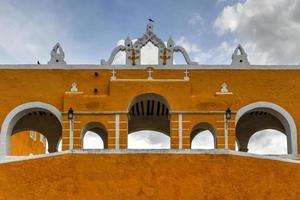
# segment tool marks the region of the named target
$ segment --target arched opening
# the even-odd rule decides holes
[[[108,134],[106,129],[103,124],[102,124],[98,122],[89,122],[82,131],[81,137],[82,139],[82,148],[85,149],[107,149],[108,147]]]
[[[283,154],[287,154],[287,138],[285,134],[279,131],[271,129],[265,129],[267,130],[262,130],[255,133],[250,137],[248,145],[248,153],[263,154],[273,155],[272,154],[278,155]]]
[[[27,131],[32,131],[40,133],[45,136],[48,142],[48,152],[56,152],[58,143],[62,135],[61,115],[60,111],[51,105],[45,103],[37,102],[32,102],[21,105],[12,110],[7,116],[4,121],[2,125],[1,132],[1,138],[0,142],[1,156],[10,155],[10,142],[11,136],[17,133]]]
[[[190,141],[191,149],[213,149],[216,147],[215,130],[214,128],[211,124],[207,123],[200,123],[195,126],[192,129],[190,137]]]
[[[246,106],[239,110],[236,116],[236,136],[239,143],[239,151],[248,152],[248,145],[251,137],[256,133],[263,131],[264,135],[272,138],[272,132],[271,130],[283,133],[287,139],[285,140],[287,148],[286,151],[290,154],[297,154],[297,144],[296,127],[294,122],[292,118],[289,113],[279,106],[271,103],[265,102],[259,102]],[[250,145],[253,147],[253,144]]]
[[[159,51],[158,47],[155,46],[152,42],[148,42],[145,46],[142,47],[140,51],[141,51],[141,64],[144,65],[157,65],[158,63],[158,55]]]
[[[128,121],[128,147],[139,148],[145,149],[166,148],[170,148],[170,118],[169,113],[170,107],[167,101],[161,96],[157,94],[151,93],[146,93],[148,94],[143,94],[134,98],[129,106]],[[141,143],[135,145],[134,142],[136,142],[138,141]],[[145,144],[145,147],[139,146],[141,144]]]

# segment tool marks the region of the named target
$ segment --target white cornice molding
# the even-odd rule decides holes
[[[182,65],[170,65],[172,66],[164,65],[138,65],[134,66],[128,65],[111,65],[111,66],[91,64],[65,64],[67,65],[51,64],[38,65],[36,64],[0,64],[0,69],[26,69],[49,70],[53,69],[72,70],[111,70],[115,69],[115,70],[146,69],[150,66],[154,69],[180,70],[237,70],[300,70],[300,65],[255,65],[243,66],[221,65]]]

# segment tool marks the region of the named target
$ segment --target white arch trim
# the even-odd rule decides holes
[[[30,102],[18,106],[9,112],[6,117],[1,127],[0,142],[0,155],[1,157],[9,155],[10,149],[10,136],[13,128],[19,119],[25,115],[27,110],[38,108],[47,110],[51,112],[60,122],[62,125],[62,115],[60,111],[55,107],[49,104],[41,102]]]
[[[275,112],[271,114],[273,114],[282,122],[287,132],[288,148],[288,153],[294,155],[294,156],[298,154],[297,145],[297,129],[294,120],[290,114],[283,108],[280,106],[270,102],[256,102],[245,106],[238,110],[235,120],[235,126],[236,126],[240,118],[246,113],[254,109],[259,108],[265,108]]]

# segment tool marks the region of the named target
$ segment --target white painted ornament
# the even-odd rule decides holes
[[[70,91],[73,92],[78,92],[77,84],[75,82],[71,84],[73,85],[72,86]]]
[[[228,93],[229,92],[228,87],[226,83],[223,83],[221,86],[221,91],[219,92],[224,93]]]

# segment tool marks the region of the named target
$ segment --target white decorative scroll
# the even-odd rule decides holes
[[[121,51],[125,51],[125,47],[124,45],[120,45],[116,47],[112,52],[108,61],[105,61],[103,58],[101,61],[101,65],[110,65],[112,64],[115,57],[117,53]]]
[[[53,48],[50,54],[51,58],[49,62],[47,63],[50,64],[66,64],[65,60],[64,62],[65,55],[63,50],[60,44],[58,42]]]
[[[182,53],[183,57],[184,55],[185,60],[188,65],[196,65],[199,63],[191,61],[188,54],[187,53],[187,52],[183,47],[179,46],[175,46],[174,48],[174,52],[178,52]]]

